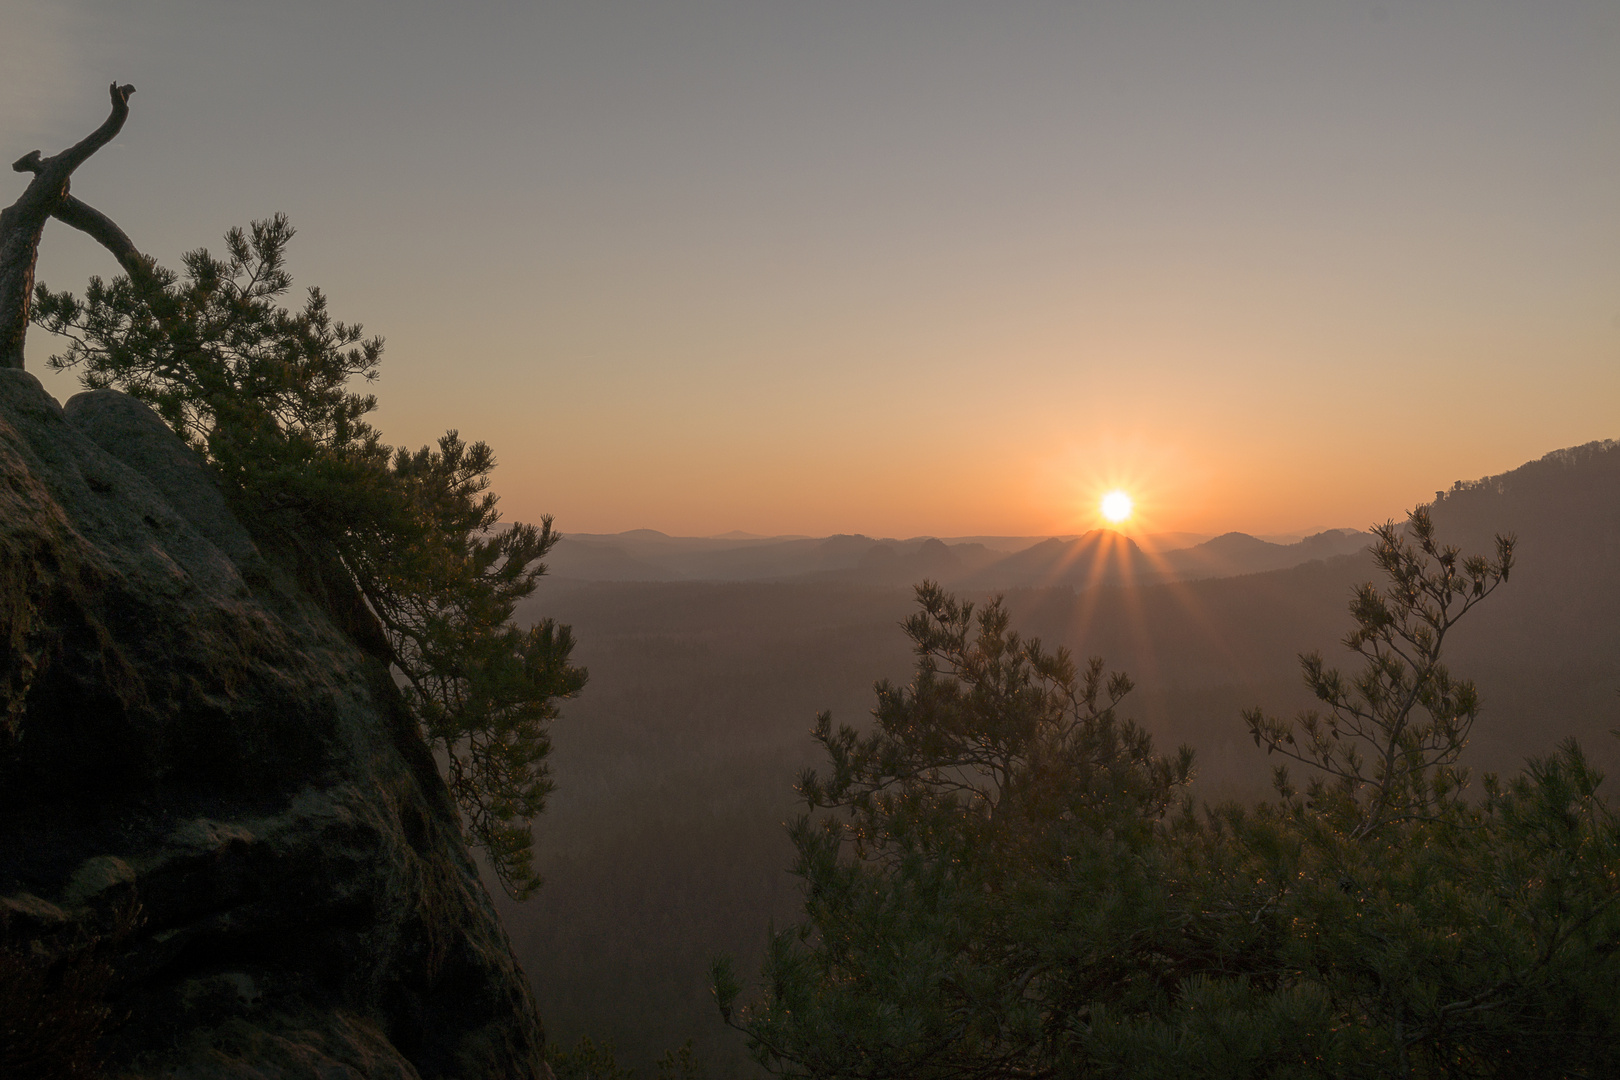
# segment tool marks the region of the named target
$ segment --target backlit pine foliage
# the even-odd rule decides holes
[[[147,403],[214,466],[238,514],[262,541],[288,548],[321,579],[332,565],[380,623],[408,705],[445,764],[468,842],[483,849],[507,892],[521,899],[538,887],[529,824],[552,790],[545,763],[557,702],[582,690],[587,673],[569,662],[574,641],[568,628],[547,620],[524,632],[509,623],[517,602],[532,593],[556,538],[549,519],[500,529],[495,497],[487,491],[495,457],[484,443],[465,443],[456,431],[415,452],[388,447],[366,419],[377,399],[349,387],[376,378],[384,344],[357,325],[332,320],[320,290],[310,289],[298,310],[280,306],[292,283],[284,259],[294,229],[281,215],[227,232],[223,259],[201,249],[184,255],[184,276],[150,264],[135,278],[91,279],[83,298],[38,287],[32,320],[68,342],[48,363],[53,370],[77,370],[88,388],[117,388]]]
[[[1289,726],[1249,713],[1257,740],[1314,768],[1303,792],[1279,768],[1273,801],[1197,808],[1183,794],[1192,757],[1157,758],[1144,734],[1114,715],[1129,682],[1017,638],[998,602],[979,613],[925,584],[907,631],[917,646],[918,668],[909,688],[880,685],[874,726],[866,733],[817,722],[829,769],[800,780],[810,814],[791,827],[805,899],[802,921],[771,936],[760,986],[750,1001],[727,961],[716,962],[712,983],[724,1019],[745,1033],[756,1060],[777,1075],[803,1077],[1234,1077],[1599,1077],[1620,1075],[1620,824],[1599,791],[1602,779],[1572,740],[1505,783],[1490,775],[1471,799],[1460,760],[1480,704],[1472,686],[1445,671],[1440,648],[1456,619],[1508,578],[1513,542],[1500,540],[1495,559],[1467,558],[1437,542],[1426,514],[1416,512],[1404,528],[1382,527],[1373,553],[1389,584],[1355,589],[1348,646],[1366,665],[1353,680],[1327,671],[1320,657],[1302,657],[1307,684],[1334,714]]]

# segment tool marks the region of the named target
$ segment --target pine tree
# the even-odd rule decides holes
[[[549,520],[500,528],[495,496],[487,491],[495,457],[485,443],[465,443],[455,431],[414,452],[387,447],[367,419],[377,400],[349,387],[376,378],[384,344],[357,325],[332,320],[322,293],[312,288],[297,311],[279,304],[292,285],[284,257],[294,229],[279,215],[227,233],[223,258],[198,249],[185,255],[183,276],[132,256],[133,271],[108,282],[93,277],[82,299],[38,286],[31,315],[35,324],[67,340],[66,349],[48,361],[55,370],[77,370],[89,388],[116,388],[143,400],[214,465],[238,514],[263,542],[289,552],[364,625],[380,627],[381,648],[402,681],[406,702],[444,762],[469,842],[482,848],[501,883],[515,897],[524,898],[538,886],[529,821],[542,810],[552,785],[544,764],[558,701],[581,691],[587,673],[570,662],[572,632],[548,619],[524,632],[509,623],[517,602],[533,592],[557,537]],[[344,603],[344,592],[362,597],[362,604]]]
[[[919,661],[910,686],[879,685],[875,728],[866,736],[819,717],[814,735],[829,756],[829,775],[806,772],[798,787],[810,811],[790,829],[806,894],[804,922],[771,937],[762,1000],[737,1010],[738,984],[723,963],[714,973],[722,1013],[746,1032],[760,1062],[787,1075],[866,1077],[1042,1076],[1064,1068],[1073,1051],[1067,1029],[1084,1008],[1151,995],[1151,972],[1159,963],[1150,939],[1163,906],[1153,892],[1153,847],[1163,818],[1191,777],[1192,752],[1159,757],[1145,732],[1115,714],[1131,683],[1094,660],[1082,671],[1068,655],[1009,632],[1009,617],[998,600],[978,611],[927,583],[917,588],[920,611],[905,624]]]

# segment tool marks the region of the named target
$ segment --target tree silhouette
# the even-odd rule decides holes
[[[33,173],[33,178],[21,197],[0,213],[0,367],[23,368],[26,332],[29,325],[38,248],[46,222],[53,217],[87,233],[109,249],[133,278],[148,272],[149,264],[121,229],[110,218],[70,194],[70,180],[76,169],[120,132],[128,116],[133,85],[110,85],[111,113],[97,129],[75,145],[48,158],[35,149],[12,164],[13,171]]]

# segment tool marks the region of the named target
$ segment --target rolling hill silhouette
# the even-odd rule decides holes
[[[547,561],[553,577],[575,581],[801,581],[903,587],[927,577],[966,590],[1054,585],[1078,588],[1129,580],[1140,584],[1177,579],[1228,576],[1278,569],[1365,548],[1370,535],[1340,528],[1285,545],[1234,532],[1188,547],[1149,553],[1124,534],[1100,529],[1077,538],[1017,538],[946,540],[937,538],[879,539],[854,533],[821,538],[736,536],[680,539],[652,530],[564,537]]]
[[[1340,643],[1351,624],[1346,608],[1353,585],[1376,577],[1363,539],[1345,529],[1283,546],[1236,534],[1156,556],[1101,536],[1025,543],[1010,553],[979,537],[974,544],[846,538],[749,540],[630,539],[623,553],[686,575],[709,559],[724,570],[730,545],[748,544],[753,568],[783,574],[778,582],[544,582],[530,609],[574,625],[593,683],[553,728],[557,790],[539,828],[547,888],[528,906],[500,903],[518,955],[529,970],[570,971],[568,982],[536,987],[552,1034],[566,1044],[585,1031],[647,1061],[692,1034],[717,1063],[735,1051],[716,1018],[704,971],[715,952],[732,951],[747,972],[761,956],[765,918],[791,923],[801,906],[781,825],[799,811],[791,788],[798,768],[819,763],[806,733],[819,710],[858,724],[871,708],[874,679],[908,679],[912,660],[898,624],[914,606],[902,585],[934,575],[976,600],[1003,588],[986,569],[1003,562],[1027,584],[1007,593],[1015,628],[1132,674],[1137,686],[1123,707],[1166,748],[1185,742],[1197,749],[1201,796],[1265,795],[1273,763],[1247,738],[1240,712],[1257,704],[1282,715],[1313,704],[1299,680],[1298,654],[1320,649],[1331,665],[1353,669]],[[1432,508],[1441,539],[1471,552],[1490,552],[1495,532],[1517,533],[1519,562],[1508,583],[1456,629],[1446,656],[1455,675],[1475,679],[1485,704],[1465,763],[1477,770],[1511,771],[1574,735],[1600,768],[1620,768],[1620,627],[1620,444],[1602,443],[1557,452],[1507,473],[1440,492]],[[1184,580],[1143,579],[1153,560],[1170,564]],[[1300,560],[1280,570],[1262,566],[1273,559]],[[1088,588],[1096,564],[1104,580]]]
[[[1232,576],[1289,568],[1309,561],[1356,553],[1366,548],[1373,539],[1371,533],[1352,529],[1334,529],[1306,537],[1297,543],[1285,545],[1269,542],[1241,532],[1230,532],[1194,546],[1164,553],[1161,562],[1168,568],[1170,576],[1184,579]]]
[[[1128,580],[1142,581],[1162,579],[1166,573],[1165,566],[1154,562],[1131,538],[1112,530],[1098,529],[1070,541],[1050,539],[1008,556],[973,574],[948,583],[960,588],[973,589],[1053,586],[1083,588]]]

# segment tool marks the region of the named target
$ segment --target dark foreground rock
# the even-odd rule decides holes
[[[189,1078],[530,1077],[544,1075],[543,1039],[527,986],[461,839],[453,804],[380,659],[362,649],[364,618],[342,629],[343,591],[319,588],[320,573],[263,554],[231,514],[201,463],[141,404],[109,390],[80,395],[61,408],[27,372],[0,369],[0,932],[13,956],[72,957],[95,943],[112,970],[109,1075]]]

